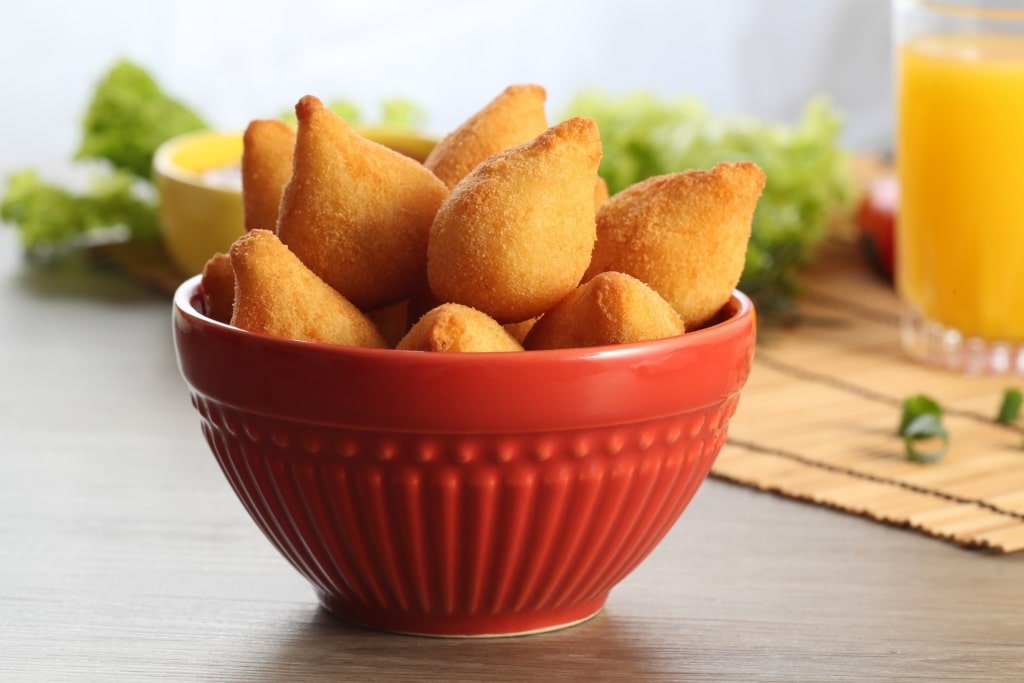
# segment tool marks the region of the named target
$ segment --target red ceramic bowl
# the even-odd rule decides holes
[[[494,354],[450,354],[352,348],[281,339],[242,331],[203,316],[196,276],[181,285],[174,298],[173,325],[179,368],[190,387],[205,437],[239,499],[270,541],[314,587],[322,605],[346,620],[381,630],[443,636],[509,635],[549,630],[586,620],[602,608],[612,588],[635,568],[668,532],[707,475],[723,443],[754,353],[755,315],[749,299],[737,291],[714,326],[674,338],[623,346]]]

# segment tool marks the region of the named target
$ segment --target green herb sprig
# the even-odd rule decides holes
[[[996,421],[1003,424],[1014,424],[1019,418],[1024,398],[1020,389],[1014,388],[1009,388],[1005,390],[997,416]]]
[[[906,457],[912,461],[923,463],[933,463],[942,459],[948,450],[949,435],[942,421],[943,412],[941,406],[933,399],[920,393],[904,400],[898,430],[898,435],[904,439]]]

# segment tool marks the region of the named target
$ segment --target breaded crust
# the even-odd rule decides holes
[[[281,196],[292,171],[292,159],[296,136],[294,128],[279,120],[259,119],[250,122],[243,134],[243,148],[241,164],[244,226],[246,230],[258,229],[275,230],[279,212]]]
[[[463,305],[448,303],[439,306],[429,311],[417,322],[397,345],[396,349],[442,352],[502,352],[523,351],[522,346],[498,323],[484,313]]]
[[[292,175],[284,190],[277,227],[278,236],[309,268],[363,311],[398,303],[424,285],[428,231],[439,206],[448,192],[444,184],[415,160],[356,134],[341,118],[312,96],[303,97],[296,106],[298,125]]]
[[[597,124],[589,118],[572,118],[552,127],[533,140],[496,155],[480,164],[454,188],[439,210],[432,226],[428,248],[428,280],[431,289],[440,301],[461,303],[482,311],[502,323],[519,322],[543,313],[577,286],[590,260],[595,237],[594,195],[597,169],[602,154]]]
[[[527,335],[523,343],[526,349],[573,348],[631,343],[676,336],[684,333],[685,326],[673,307],[651,288],[632,276],[612,271],[599,274],[576,289],[540,318]]]
[[[230,248],[230,258],[235,277],[234,309],[230,324],[249,331],[295,339],[344,345],[383,348],[386,342],[371,322],[352,304],[308,269],[271,231],[255,229],[239,237]]]
[[[631,186],[609,198],[597,213],[597,240],[585,280],[605,271],[620,271],[634,276],[653,288],[676,309],[688,330],[696,329],[712,318],[729,299],[743,271],[754,211],[765,183],[765,173],[751,162],[718,163],[710,170],[693,170],[653,177]]]
[[[546,92],[543,87],[533,84],[509,85],[494,99],[438,142],[424,162],[424,166],[429,169],[450,188],[453,188],[481,162],[493,155],[533,139],[548,128],[545,108]]]
[[[234,290],[234,274],[230,258],[227,254],[218,252],[211,257],[204,265],[201,278],[201,292],[205,314],[209,317],[220,322],[228,323],[231,319],[233,310]]]

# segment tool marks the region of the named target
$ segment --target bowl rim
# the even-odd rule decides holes
[[[522,360],[524,356],[531,359],[546,358],[559,358],[563,359],[602,356],[619,356],[651,351],[659,347],[675,347],[720,334],[721,330],[744,322],[757,316],[754,305],[750,297],[738,289],[734,289],[728,302],[719,314],[720,320],[698,329],[670,337],[638,342],[585,347],[528,350],[520,352],[429,352],[420,350],[380,349],[294,339],[247,330],[210,318],[199,307],[202,274],[195,274],[180,284],[173,295],[174,310],[191,323],[207,325],[236,337],[263,339],[268,343],[301,350],[360,357],[370,360],[381,358],[394,359],[398,353],[410,363],[435,363],[440,356],[447,362],[468,362],[475,358],[503,359],[510,363],[531,362]]]
[[[736,397],[749,375],[756,339],[756,314],[750,298],[736,290],[730,299],[728,319],[693,332],[658,340],[610,346],[511,352],[451,353],[363,348],[296,340],[250,332],[209,318],[199,309],[201,276],[192,276],[175,291],[172,314],[175,349],[180,372],[197,400],[233,406],[242,411],[310,423],[392,432],[460,433],[470,429],[477,433],[523,433],[636,423],[709,408]]]

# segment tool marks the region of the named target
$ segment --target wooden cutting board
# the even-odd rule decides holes
[[[1024,385],[1022,377],[968,377],[918,364],[906,358],[899,347],[897,299],[890,285],[870,271],[856,246],[847,240],[833,240],[823,245],[814,269],[806,274],[799,306],[803,322],[787,329],[762,328],[753,370],[730,428],[729,439],[711,472],[715,477],[911,529],[967,547],[1012,552],[1024,549],[1024,427],[995,422],[1005,389]],[[950,435],[950,448],[941,461],[926,465],[907,460],[902,440],[896,433],[903,399],[921,392],[937,400],[945,411],[944,423]]]

